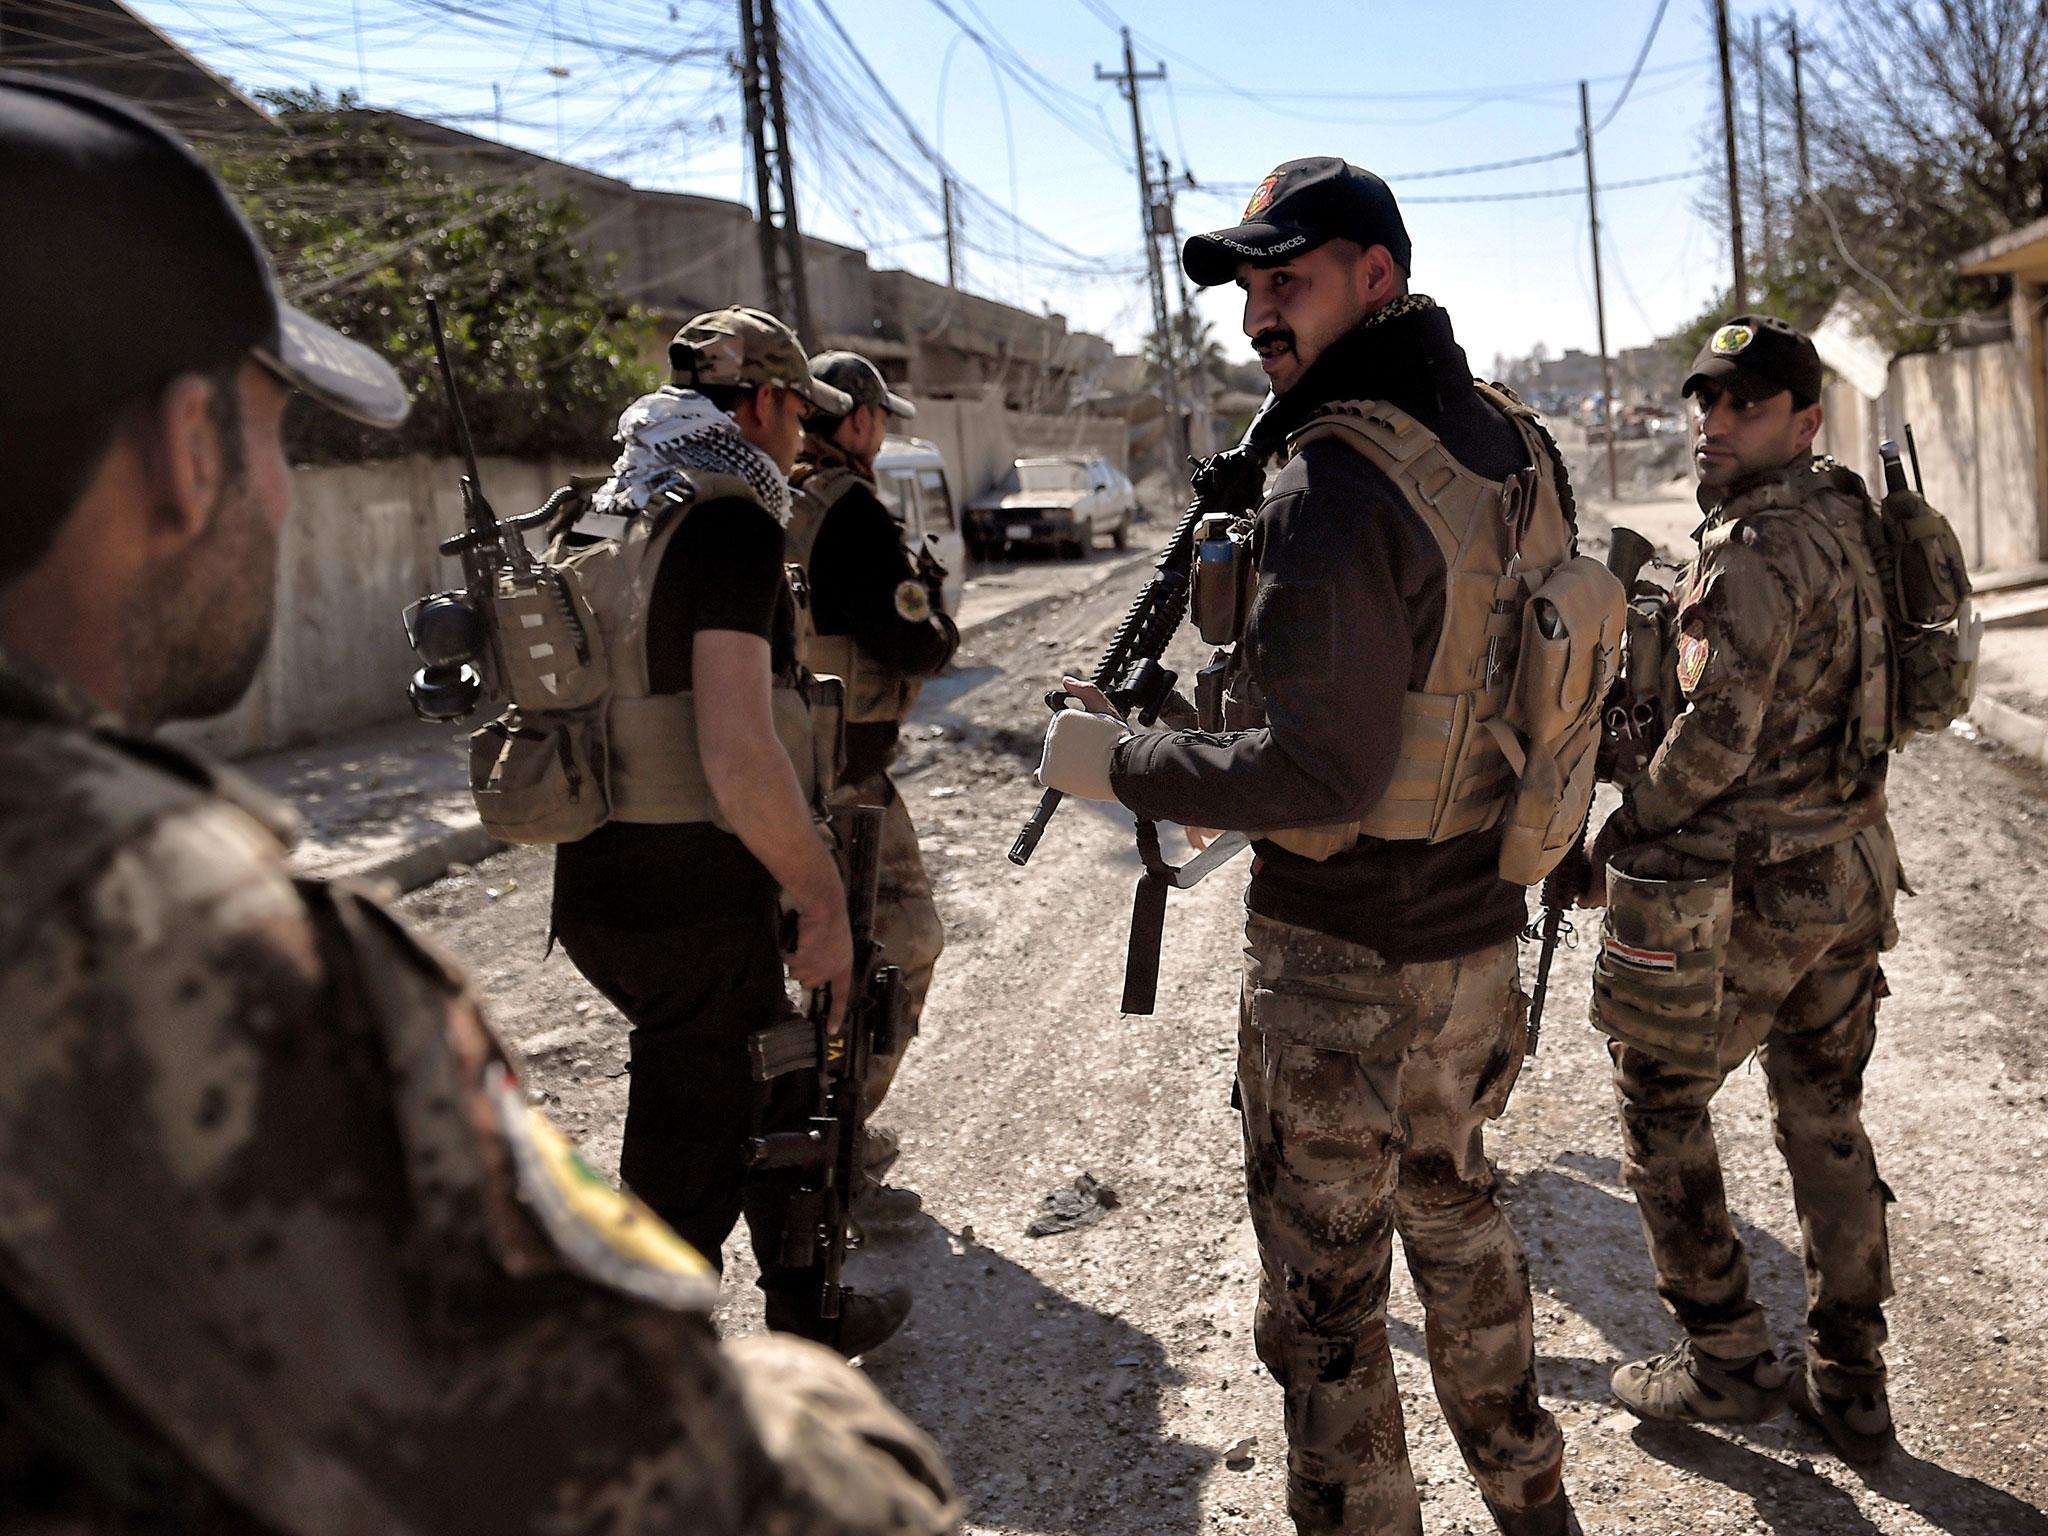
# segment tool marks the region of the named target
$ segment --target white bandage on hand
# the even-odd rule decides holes
[[[1035,776],[1041,785],[1067,794],[1100,801],[1116,800],[1110,779],[1112,755],[1117,745],[1130,734],[1125,725],[1113,716],[1063,709],[1055,714],[1046,733],[1042,759]]]

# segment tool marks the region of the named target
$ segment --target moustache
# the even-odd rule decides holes
[[[1254,352],[1262,355],[1268,351],[1283,348],[1292,350],[1294,341],[1291,331],[1280,328],[1269,328],[1256,334],[1251,339],[1250,344]]]

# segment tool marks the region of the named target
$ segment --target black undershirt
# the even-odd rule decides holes
[[[784,530],[766,510],[749,501],[730,499],[696,506],[672,535],[653,586],[646,628],[650,688],[653,693],[681,692],[692,688],[694,637],[704,630],[736,631],[769,640],[771,665],[778,678],[793,670],[795,650],[794,611],[783,569]],[[557,848],[553,902],[556,927],[588,922],[642,930],[696,927],[691,915],[708,901],[714,905],[774,891],[773,881],[737,836],[706,823],[659,824],[610,821],[586,837]]]

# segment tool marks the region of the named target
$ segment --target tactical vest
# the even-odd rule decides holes
[[[619,534],[582,547],[567,546],[567,529],[549,550],[546,567],[558,577],[564,604],[596,633],[588,648],[603,674],[578,693],[578,708],[548,707],[560,689],[527,699],[512,691],[506,712],[469,738],[469,784],[484,828],[508,842],[559,844],[585,838],[607,821],[708,822],[725,832],[733,830],[711,789],[696,736],[696,693],[657,694],[648,679],[647,619],[663,558],[683,521],[707,503],[733,499],[761,506],[752,486],[736,475],[685,469],[680,485],[626,522]],[[819,686],[800,665],[773,682],[774,729],[809,802],[821,806],[838,776],[842,714],[839,686]],[[523,614],[502,608],[495,617],[501,632],[519,623]],[[499,651],[517,651],[519,633],[499,633]]]
[[[574,574],[601,631],[610,671],[609,688],[601,708],[610,820],[664,824],[706,822],[731,831],[713,795],[701,761],[694,692],[655,693],[650,684],[647,629],[655,583],[670,542],[689,516],[704,505],[734,498],[759,507],[761,500],[742,477],[689,469],[682,474],[683,484],[631,519],[619,536],[560,556],[559,565]],[[771,697],[775,729],[807,798],[816,802],[829,792],[836,772],[841,721],[839,708],[821,696],[813,702],[800,665],[775,681]]]
[[[819,635],[807,604],[799,608],[798,657],[812,672],[842,678],[846,688],[846,719],[849,724],[899,723],[909,717],[920,694],[924,680],[903,674],[861,647],[851,635]],[[787,546],[790,559],[806,586],[814,586],[810,565],[815,541],[828,515],[846,495],[865,483],[849,466],[827,461],[805,462],[792,474],[792,511]]]
[[[1530,884],[1561,857],[1578,827],[1565,828],[1571,800],[1583,804],[1591,792],[1598,707],[1619,648],[1620,584],[1588,557],[1575,557],[1575,532],[1560,497],[1556,468],[1533,413],[1507,392],[1476,384],[1481,397],[1515,423],[1533,469],[1505,483],[1483,479],[1456,461],[1433,431],[1387,402],[1341,401],[1325,408],[1288,438],[1288,457],[1313,443],[1332,439],[1364,457],[1385,474],[1434,537],[1447,569],[1445,603],[1432,661],[1423,685],[1403,697],[1398,759],[1391,782],[1380,799],[1357,817],[1331,825],[1257,830],[1254,835],[1307,858],[1327,859],[1369,838],[1433,843],[1488,830],[1511,818],[1516,827],[1529,823],[1512,859],[1504,849],[1503,876]],[[1533,671],[1526,685],[1517,677],[1531,597],[1553,579],[1577,655]],[[1246,654],[1240,645],[1225,695],[1225,723],[1233,728],[1263,722]],[[1541,669],[1553,697],[1539,700]],[[1531,730],[1521,735],[1518,702]]]

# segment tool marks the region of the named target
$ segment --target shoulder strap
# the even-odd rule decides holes
[[[791,519],[787,529],[787,557],[808,576],[814,544],[824,522],[833,508],[862,481],[852,470],[842,465],[823,463],[807,469],[802,466],[792,478]]]

